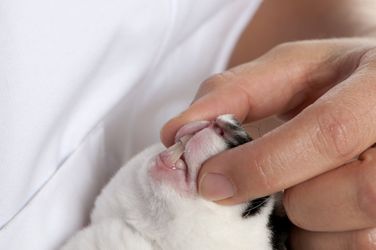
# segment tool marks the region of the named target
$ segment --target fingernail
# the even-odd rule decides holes
[[[217,201],[229,198],[235,195],[235,188],[228,178],[221,174],[213,173],[209,173],[205,175],[202,177],[199,187],[199,191],[200,195],[204,197],[206,199],[213,201]]]

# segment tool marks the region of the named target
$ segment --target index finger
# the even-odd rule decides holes
[[[202,84],[196,97],[196,101],[183,113],[169,121],[161,130],[161,140],[167,147],[173,143],[176,131],[186,123],[198,120],[210,120],[222,114],[231,113],[240,121],[246,120],[251,121],[287,111],[320,93],[330,85],[335,84],[338,79],[346,76],[347,69],[352,69],[358,64],[358,60],[366,49],[362,47],[355,51],[347,52],[346,47],[351,45],[351,41],[342,44],[318,41],[305,43],[301,41],[298,45],[294,43],[280,45],[257,60],[239,66],[210,78]],[[329,55],[342,54],[334,61]]]

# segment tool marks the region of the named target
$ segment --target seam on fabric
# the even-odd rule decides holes
[[[24,203],[13,215],[0,226],[0,231],[5,230],[7,226],[9,226],[30,204],[47,185],[51,182],[54,177],[68,160],[79,150],[88,139],[92,135],[93,135],[104,121],[126,96],[130,95],[134,91],[136,91],[149,81],[150,75],[155,69],[157,64],[161,59],[163,60],[168,57],[164,57],[164,51],[171,40],[172,36],[175,26],[174,20],[176,19],[177,11],[177,4],[175,0],[170,0],[170,18],[169,25],[166,29],[163,41],[161,41],[158,51],[155,57],[151,63],[148,70],[146,71],[145,76],[140,79],[140,84],[137,84],[116,103],[99,119],[97,123],[93,125],[72,150],[57,164],[55,169],[46,179],[36,190]],[[190,37],[197,32],[203,28],[208,22],[216,17],[218,13],[224,10],[226,5],[233,4],[230,2],[224,6],[214,15],[204,19],[202,24],[195,29],[189,33]],[[181,46],[187,41],[188,41],[187,37],[184,37],[174,46],[172,52]],[[128,116],[131,120],[136,110],[132,109]],[[127,143],[131,144],[132,139]],[[235,26],[240,20],[236,22],[234,24]],[[262,2],[258,1],[260,3]]]
[[[55,169],[46,179],[36,190],[24,203],[13,215],[0,226],[0,231],[6,229],[18,215],[22,213],[22,212],[48,184],[59,171],[62,167],[87,140],[97,129],[102,122],[108,117],[111,112],[120,102],[123,98],[130,93],[126,93],[123,97],[119,99],[118,103],[115,103],[104,116],[100,118],[96,124],[85,134],[77,145],[72,149],[70,153],[65,156],[57,165]],[[170,6],[170,16],[169,27],[166,29],[163,41],[161,41],[160,46],[158,50],[157,55],[153,61],[150,65],[145,75],[144,79],[148,77],[150,73],[155,67],[160,58],[162,58],[163,52],[165,48],[170,40],[172,36],[174,25],[175,27],[173,20],[175,19],[176,15],[177,6],[174,0],[169,0]],[[140,82],[144,82],[144,80],[140,80]]]

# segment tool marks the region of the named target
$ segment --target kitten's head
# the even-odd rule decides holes
[[[201,165],[209,158],[225,150],[250,141],[250,137],[235,119],[229,115],[223,115],[212,121],[203,121],[190,123],[180,129],[176,136],[176,144],[166,150],[160,145],[148,149],[142,152],[125,165],[106,188],[96,206],[106,206],[104,210],[121,217],[126,224],[149,240],[156,248],[167,249],[270,249],[270,234],[267,224],[269,215],[272,209],[272,200],[265,199],[255,205],[250,203],[233,206],[222,206],[204,199],[197,194],[197,175]],[[93,215],[98,217],[107,216],[100,213]]]

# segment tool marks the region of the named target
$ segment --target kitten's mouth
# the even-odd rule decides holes
[[[245,130],[241,128],[239,123],[230,115],[223,115],[212,121],[198,121],[190,123],[182,127],[177,133],[175,139],[175,144],[171,146],[159,154],[156,159],[156,166],[158,170],[156,175],[160,180],[172,183],[179,189],[188,189],[190,192],[196,190],[196,180],[198,172],[201,166],[206,160],[214,155],[234,146],[241,144],[250,139]]]
[[[162,165],[170,170],[182,170],[186,171],[187,170],[187,166],[184,157],[185,147],[187,143],[192,137],[194,135],[186,135],[178,139],[176,143],[168,148],[158,155],[157,160],[158,164]]]
[[[164,176],[163,180],[172,183],[178,189],[191,190],[195,188],[195,180],[200,166],[205,160],[211,156],[206,154],[204,158],[194,152],[198,150],[204,151],[210,142],[211,143],[210,137],[216,137],[221,138],[222,142],[223,131],[214,122],[204,121],[200,121],[191,123],[184,126],[177,132],[174,144],[158,155],[156,160],[157,164]],[[197,137],[202,137],[205,139],[197,140]]]

